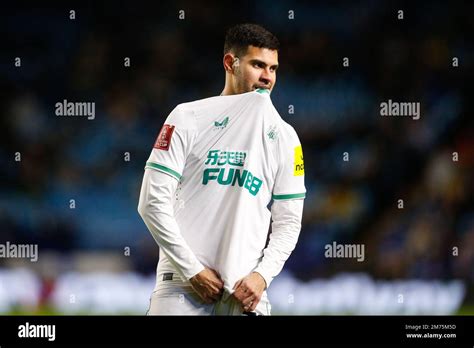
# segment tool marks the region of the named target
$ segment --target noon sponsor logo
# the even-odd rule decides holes
[[[303,176],[304,174],[304,159],[303,157],[302,146],[300,145],[294,148],[294,176]]]

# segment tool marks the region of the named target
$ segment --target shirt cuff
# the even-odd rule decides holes
[[[190,279],[205,269],[205,267],[201,264],[200,263],[195,265],[190,269],[186,270],[186,273],[183,272],[184,277],[183,282],[189,281]]]

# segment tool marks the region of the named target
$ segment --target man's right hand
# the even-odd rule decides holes
[[[224,289],[224,284],[218,273],[212,269],[206,268],[194,276],[190,279],[190,283],[194,289],[204,302],[209,304],[215,302],[220,299],[223,293]]]

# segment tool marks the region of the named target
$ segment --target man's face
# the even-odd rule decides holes
[[[249,92],[259,88],[263,88],[272,90],[276,82],[276,71],[278,67],[278,53],[276,50],[272,50],[265,48],[260,48],[253,46],[248,46],[247,52],[243,57],[239,57],[239,62],[234,71],[234,89],[237,94]]]

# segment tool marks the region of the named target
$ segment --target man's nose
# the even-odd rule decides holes
[[[266,85],[270,84],[272,80],[271,75],[270,73],[265,70],[264,70],[261,75],[260,78],[260,82],[262,82],[266,84]]]

